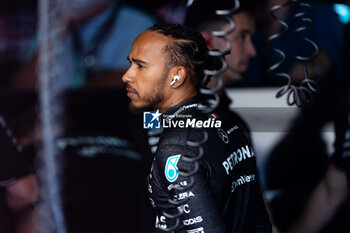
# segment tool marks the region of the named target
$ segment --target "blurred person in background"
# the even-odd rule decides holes
[[[287,2],[283,0],[267,0],[262,6],[257,19],[257,33],[253,36],[253,41],[256,47],[257,52],[257,56],[247,72],[245,82],[241,85],[250,86],[277,86],[286,84],[287,80],[274,76],[266,71],[270,66],[281,60],[281,56],[271,49],[276,48],[281,50],[286,54],[286,59],[277,70],[277,72],[285,72],[291,75],[294,84],[299,84],[304,78],[304,71],[301,63],[296,60],[295,56],[310,56],[314,51],[313,46],[293,33],[298,29],[310,24],[295,18],[296,13],[307,12],[303,17],[312,19],[314,23],[300,34],[315,42],[319,48],[319,55],[307,63],[309,77],[315,80],[321,84],[326,84],[328,80],[339,81],[344,80],[345,66],[346,49],[345,38],[345,25],[341,23],[338,16],[334,10],[332,1],[318,0],[306,1],[313,8],[309,11],[307,7],[302,7],[295,3],[291,3],[278,10],[273,13],[277,18],[286,22],[289,28],[286,33],[270,42],[266,39],[275,34],[281,32],[283,27],[279,22],[271,17],[270,12],[271,8],[280,4]]]
[[[251,39],[255,31],[255,26],[254,17],[256,6],[254,6],[255,1],[240,1],[240,8],[231,17],[235,23],[235,27],[233,32],[229,33],[226,37],[232,45],[231,49],[225,57],[227,64],[227,68],[219,76],[223,81],[223,87],[220,91],[220,106],[229,109],[230,105],[232,102],[228,97],[225,90],[226,87],[231,87],[242,80],[244,74],[248,68],[250,59],[256,55],[256,51]],[[217,10],[226,10],[233,9],[235,5],[233,1],[232,2],[221,0],[218,1],[200,0],[195,1],[188,7],[186,15],[185,24],[198,30],[202,35],[206,42],[209,49],[214,50],[219,50],[223,51],[226,47],[226,42],[222,39],[212,35],[212,31],[227,31],[231,29],[231,27],[227,19],[222,16],[218,16],[215,12]],[[249,135],[250,131],[248,126],[240,117],[237,113],[231,111],[232,113],[232,118],[240,119],[245,128],[246,134]],[[213,88],[218,84],[216,79],[213,78],[206,81],[208,88]]]
[[[58,34],[68,56],[65,66],[67,78],[60,81],[66,88],[95,87],[107,86],[111,87],[120,85],[120,78],[122,73],[127,69],[128,65],[127,61],[125,60],[131,47],[131,41],[146,28],[161,20],[174,22],[175,21],[182,22],[184,18],[185,2],[180,0],[168,1],[153,0],[146,2],[131,0],[107,0],[99,1],[91,0],[86,2],[73,1],[65,3],[61,10],[61,16],[57,20],[60,26]],[[32,56],[28,62],[14,78],[12,82],[12,87],[21,88],[35,88],[38,76],[35,67],[37,66],[38,54],[37,49],[38,37],[33,42],[31,50]]]
[[[15,0],[13,1],[1,1],[0,6],[0,69],[1,73],[0,84],[1,95],[0,100],[0,146],[1,150],[0,155],[0,233],[34,233],[34,208],[38,198],[37,189],[37,181],[33,169],[31,158],[28,158],[26,150],[26,143],[22,144],[22,137],[20,138],[16,131],[21,131],[20,127],[24,126],[26,129],[32,126],[17,124],[16,120],[19,115],[16,116],[7,114],[9,109],[24,107],[15,101],[16,97],[7,91],[11,87],[11,83],[19,68],[26,63],[26,58],[25,54],[30,46],[31,40],[36,31],[37,18],[36,11],[38,3],[34,0],[25,1],[21,0]],[[31,140],[29,136],[27,139]]]
[[[90,0],[92,1],[81,2],[77,1],[67,2],[62,7],[60,16],[57,20],[60,27],[55,31],[60,38],[65,53],[69,55],[65,64],[66,75],[66,79],[60,80],[61,84],[67,88],[80,88],[88,84],[95,85],[118,85],[119,78],[119,74],[127,68],[127,63],[124,61],[128,51],[131,46],[130,41],[142,30],[156,22],[155,17],[142,9],[134,6],[133,1],[115,0],[108,0],[98,1]],[[37,46],[40,38],[35,38],[33,42],[30,50],[32,54],[28,62],[20,71],[12,81],[12,87],[19,88],[35,88],[37,84],[38,74],[36,69],[38,58]]]
[[[231,49],[225,57],[227,64],[227,68],[220,76],[223,81],[224,87],[232,86],[236,83],[241,80],[249,65],[250,59],[256,55],[256,51],[252,41],[252,37],[255,31],[255,27],[254,16],[256,8],[255,1],[240,1],[240,8],[231,17],[235,23],[235,27],[233,32],[229,33],[226,37],[232,45]],[[222,39],[212,35],[212,31],[227,31],[231,29],[231,25],[229,24],[228,20],[221,16],[216,15],[215,10],[225,9],[226,10],[233,9],[234,5],[234,1],[230,2],[226,1],[218,1],[196,0],[188,9],[185,24],[195,28],[201,32],[207,43],[209,49],[224,50],[226,46],[226,42]]]
[[[153,214],[147,196],[146,178],[148,174],[153,157],[149,151],[146,133],[140,126],[142,122],[142,118],[128,112],[128,101],[125,90],[114,88],[87,89],[83,88],[67,91],[64,96],[65,100],[64,110],[65,114],[64,125],[65,129],[57,139],[57,148],[61,155],[62,167],[62,203],[68,232],[77,233],[83,232],[88,233],[107,233],[112,232],[135,233],[144,233],[153,232],[153,225],[151,221]]]
[[[1,203],[5,203],[5,207],[1,204],[0,213],[0,232],[5,233],[34,233],[34,218],[33,220],[34,206],[38,198],[37,191],[37,186],[36,179],[32,172],[31,168],[24,156],[22,152],[22,147],[19,145],[3,116],[0,116],[0,143],[1,147],[0,160],[0,198]]]
[[[350,176],[349,150],[350,138],[350,113],[348,113],[343,115],[341,125],[337,134],[336,151],[332,159],[333,161],[329,167],[324,177],[314,189],[306,205],[304,210],[298,219],[286,232],[291,233],[314,233],[321,232],[330,223],[333,218],[335,218],[339,210],[345,204],[345,200],[349,198]],[[348,232],[348,229],[338,227],[336,232]]]
[[[327,87],[322,88],[314,97],[314,101],[311,103],[302,107],[289,126],[281,136],[271,150],[266,161],[266,171],[265,175],[266,179],[265,188],[270,206],[271,213],[274,219],[276,226],[283,232],[290,228],[299,217],[303,210],[306,203],[315,188],[321,181],[326,174],[328,168],[333,162],[329,160],[332,150],[329,142],[332,142],[332,125],[334,121],[338,124],[340,116],[345,116],[343,113],[349,99],[346,89],[348,88],[348,83],[329,83]],[[325,224],[320,232],[348,232],[349,230],[346,219],[350,216],[349,202],[345,201],[334,216],[331,221]],[[336,127],[336,136],[337,140],[341,140],[341,136],[338,132],[341,127]],[[336,148],[339,154],[339,142]],[[343,130],[346,124],[342,123]]]
[[[36,32],[37,18],[36,10],[37,8],[37,0],[14,0],[12,1],[1,1],[0,4],[0,69],[1,73],[0,84],[0,89],[5,89],[11,87],[12,79],[17,73],[20,67],[27,63],[27,53],[31,43],[32,39]]]
[[[335,137],[336,139],[334,144],[335,150],[331,158],[327,169],[323,177],[314,188],[305,205],[302,212],[289,228],[286,232],[291,233],[305,233],[328,232],[349,232],[348,222],[350,209],[349,201],[350,173],[350,92],[348,87],[341,87],[336,89],[334,93],[329,93],[334,96],[333,100],[343,101],[336,106],[326,106],[328,111],[332,111],[333,119],[335,126]]]
[[[279,140],[269,154],[266,164],[266,190],[270,197],[270,208],[276,224],[282,232],[289,229],[299,216],[305,204],[313,190],[319,183],[325,175],[329,166],[329,151],[327,147],[327,140],[324,136],[325,130],[329,123],[335,120],[333,105],[342,105],[346,98],[340,98],[338,93],[344,93],[342,86],[347,86],[344,65],[346,61],[345,50],[345,27],[341,23],[333,9],[332,1],[309,1],[313,9],[304,16],[313,19],[314,24],[302,34],[313,40],[318,46],[321,53],[307,64],[310,78],[318,82],[321,91],[314,94],[312,103],[304,105],[283,136]],[[294,55],[310,55],[313,51],[313,47],[292,35],[296,29],[304,24],[296,20],[293,16],[305,8],[298,8],[296,4],[292,4],[273,13],[279,18],[285,20],[289,26],[289,32],[272,42],[272,46],[279,48],[286,53],[287,58],[279,70],[291,74],[294,84],[299,84],[304,78],[303,68],[300,63],[295,60]],[[346,207],[339,209],[335,217],[321,228],[319,232],[348,232],[344,219],[348,218],[349,212]],[[264,71],[268,68],[266,61],[277,61],[276,53],[268,52],[269,50],[258,44],[258,56],[263,55],[259,58],[261,64],[265,65]],[[266,37],[271,35],[281,30],[281,25],[270,17],[265,17],[270,23],[265,20],[264,32]],[[265,76],[264,83],[258,85],[279,85],[287,81],[275,77]],[[284,3],[284,1],[269,1],[266,10],[274,6]],[[349,206],[348,202],[343,202],[343,206]],[[273,56],[265,56],[269,53]]]

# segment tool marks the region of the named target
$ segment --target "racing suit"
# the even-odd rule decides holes
[[[148,188],[151,203],[155,210],[156,218],[156,232],[168,232],[175,228],[174,232],[202,233],[265,232],[271,232],[271,226],[264,204],[258,181],[255,154],[247,134],[245,125],[237,115],[224,108],[219,107],[212,113],[207,114],[200,112],[197,108],[198,103],[202,97],[196,96],[185,101],[167,111],[163,116],[163,129],[151,170]],[[180,122],[175,126],[176,121],[192,122],[201,122],[221,121],[221,125],[206,124],[201,127],[181,127]],[[199,159],[200,151],[198,146],[188,145],[187,141],[200,142],[205,136],[205,131],[209,137],[201,146],[204,150],[202,155]]]

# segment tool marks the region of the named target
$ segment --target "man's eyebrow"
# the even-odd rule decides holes
[[[241,31],[240,29],[240,34],[252,34],[255,32],[253,30],[249,29],[242,29]]]
[[[130,59],[128,55],[127,58],[127,60],[130,61],[140,64],[147,65],[148,63],[144,61],[139,59],[133,58]]]
[[[253,31],[249,29],[243,29],[239,32],[244,33],[251,33]]]

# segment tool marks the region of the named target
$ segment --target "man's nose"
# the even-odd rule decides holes
[[[255,47],[250,39],[247,44],[247,55],[248,53],[249,57],[253,57],[256,56],[256,51]]]
[[[132,83],[134,79],[134,76],[132,71],[130,67],[124,74],[122,77],[122,81],[126,83]]]

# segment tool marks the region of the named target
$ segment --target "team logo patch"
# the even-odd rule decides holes
[[[169,182],[174,182],[178,177],[178,171],[177,164],[181,156],[181,154],[177,155],[175,155],[168,158],[166,162],[165,170],[165,174],[166,178]]]
[[[220,127],[217,131],[219,135],[223,142],[227,144],[229,143],[229,139],[227,134],[224,130],[223,131]]]
[[[149,111],[143,112],[143,128],[146,129],[160,129],[161,127],[161,114],[158,109],[157,111]]]

